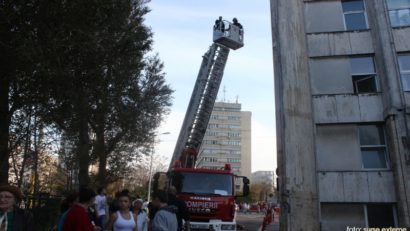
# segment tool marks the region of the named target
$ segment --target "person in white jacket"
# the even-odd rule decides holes
[[[142,199],[137,199],[133,201],[132,206],[134,214],[137,215],[137,225],[138,231],[148,231],[148,216],[146,212],[142,209],[143,201]]]

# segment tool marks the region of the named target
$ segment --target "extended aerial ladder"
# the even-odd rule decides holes
[[[181,167],[192,168],[195,166],[196,158],[204,137],[217,95],[230,49],[236,50],[244,45],[243,40],[243,31],[242,26],[223,20],[217,20],[214,27],[213,38],[214,43],[210,47],[208,51],[204,54],[203,59],[197,78],[184,119],[170,164],[170,169],[176,163],[180,163]]]

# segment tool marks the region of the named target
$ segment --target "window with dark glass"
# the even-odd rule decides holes
[[[410,0],[387,0],[388,10],[389,10],[389,14],[391,25],[392,27],[409,26],[410,24]]]
[[[194,172],[179,172],[174,174],[172,179],[171,184],[175,186],[178,192],[182,193],[186,193],[204,195],[218,195],[225,196],[232,195],[233,191],[233,183],[231,175],[225,174],[208,173]],[[214,169],[218,169],[218,167],[211,167]]]
[[[368,226],[374,228],[386,228],[395,227],[393,208],[391,204],[367,204],[366,206],[367,208]]]
[[[410,54],[405,54],[407,55],[399,55],[398,58],[399,65],[401,77],[403,88],[404,91],[410,91]]]
[[[365,10],[365,6],[363,0],[343,0],[342,3],[343,15],[344,13],[345,29],[348,30],[357,30],[366,29],[368,28],[367,24],[367,20]]]
[[[354,93],[358,94],[359,93],[366,93],[377,92],[377,88],[376,73],[373,58],[371,57],[351,57],[350,62],[351,70]]]
[[[359,130],[360,146],[362,158],[362,164],[363,168],[368,169],[384,169],[388,168],[387,158],[386,151],[386,146],[384,132],[382,125],[358,125]]]

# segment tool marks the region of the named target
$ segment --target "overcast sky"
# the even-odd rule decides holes
[[[275,131],[273,70],[269,0],[157,0],[153,0],[148,5],[152,11],[147,15],[146,24],[151,27],[154,34],[154,51],[159,53],[160,59],[164,62],[167,81],[175,91],[170,115],[165,120],[158,133],[170,132],[170,134],[159,136],[159,143],[156,149],[156,155],[162,155],[171,158],[182,122],[204,54],[212,44],[212,28],[216,18],[220,16],[231,22],[233,17],[237,17],[240,23],[244,26],[245,34],[244,40],[245,46],[235,51],[231,51],[226,65],[218,99],[233,102],[237,99],[242,105],[242,111],[252,111],[252,171],[265,170],[274,170],[276,166],[276,144]],[[224,97],[223,91],[224,87],[226,92]]]

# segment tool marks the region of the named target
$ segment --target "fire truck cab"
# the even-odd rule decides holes
[[[175,187],[177,191],[177,197],[185,202],[190,214],[190,227],[191,231],[200,231],[204,230],[219,231],[236,230],[236,210],[235,197],[246,196],[249,194],[249,179],[243,176],[237,176],[232,173],[229,166],[227,164],[224,169],[179,168],[175,168],[166,173],[157,173],[154,177],[154,190],[165,190],[171,186]]]

